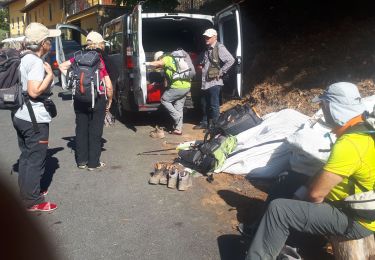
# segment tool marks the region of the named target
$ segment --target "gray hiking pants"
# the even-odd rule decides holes
[[[180,131],[182,131],[183,121],[183,109],[186,98],[186,96],[190,90],[191,89],[180,89],[168,88],[163,94],[161,101],[162,104],[167,110],[174,121],[174,129]]]
[[[271,202],[266,212],[261,221],[255,236],[247,254],[246,260],[255,260],[260,259],[264,260],[271,259],[276,259],[285,244],[291,230],[303,232],[311,234],[329,235],[342,236],[349,239],[359,239],[373,234],[373,232],[365,228],[361,225],[347,216],[343,212],[327,203],[314,203],[302,201],[285,199],[276,199]]]

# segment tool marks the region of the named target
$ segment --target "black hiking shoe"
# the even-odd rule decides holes
[[[203,123],[200,123],[192,128],[195,130],[208,129],[208,125]]]
[[[238,230],[241,234],[242,235],[248,238],[252,238],[254,237],[257,230],[257,225],[255,224],[251,224],[239,223],[237,227]]]

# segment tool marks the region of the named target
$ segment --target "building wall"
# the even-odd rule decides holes
[[[86,30],[89,31],[93,31],[91,30],[98,31],[98,18],[96,13],[95,15],[91,15],[83,18],[80,20],[81,26],[81,28]]]
[[[16,37],[24,34],[24,31],[26,18],[25,14],[20,12],[20,8],[21,10],[25,5],[26,1],[24,0],[18,0],[9,4],[8,9],[9,7],[9,15],[10,37]]]
[[[48,0],[43,2],[39,5],[28,11],[27,10],[26,19],[27,23],[33,22],[37,22],[41,23],[50,28],[54,28],[57,23],[62,23],[64,20],[64,15],[63,0]]]

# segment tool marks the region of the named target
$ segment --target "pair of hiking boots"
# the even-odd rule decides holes
[[[185,191],[192,186],[192,177],[188,171],[186,171],[184,167],[180,163],[173,164],[166,162],[157,162],[154,166],[154,171],[152,175],[149,180],[149,184],[153,184],[154,185],[158,184],[167,185],[168,188],[176,188],[181,191]]]

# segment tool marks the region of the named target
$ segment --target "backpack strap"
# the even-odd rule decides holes
[[[40,132],[39,127],[37,123],[34,111],[31,105],[30,100],[28,94],[25,94],[24,97],[26,106],[28,110],[31,120],[34,132],[37,133],[39,133]]]

